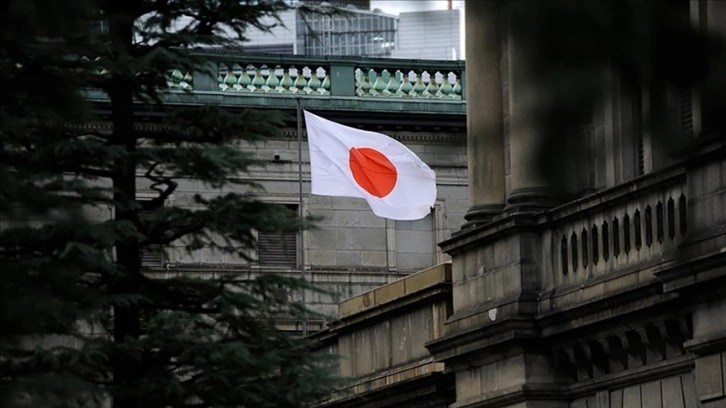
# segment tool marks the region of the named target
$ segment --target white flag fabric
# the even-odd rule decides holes
[[[375,214],[381,217],[397,220],[415,220],[423,218],[428,215],[436,200],[436,187],[435,172],[406,147],[398,141],[383,134],[349,127],[330,121],[304,110],[309,147],[311,171],[311,193],[317,195],[365,198]]]

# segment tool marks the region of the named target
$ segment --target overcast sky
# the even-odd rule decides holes
[[[404,12],[427,10],[445,10],[448,6],[448,0],[371,0],[370,5],[371,9],[377,8],[384,12],[392,14],[396,14]],[[452,4],[454,8],[464,8],[464,0],[454,0]]]

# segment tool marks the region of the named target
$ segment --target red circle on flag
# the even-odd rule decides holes
[[[382,198],[386,196],[392,191],[396,184],[397,180],[397,172],[396,168],[393,164],[383,153],[371,148],[361,148],[351,147],[349,153],[349,166],[356,182],[366,191],[374,196]]]

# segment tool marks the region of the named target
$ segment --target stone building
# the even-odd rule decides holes
[[[337,320],[316,336],[330,352],[341,354],[340,372],[356,381],[324,403],[325,407],[518,407],[556,408],[726,407],[726,145],[722,134],[711,132],[702,108],[712,102],[690,93],[678,116],[692,148],[678,156],[666,156],[634,122],[635,100],[615,89],[584,132],[586,143],[579,158],[567,158],[580,166],[571,188],[584,194],[565,202],[558,201],[558,191],[537,173],[534,163],[540,136],[536,126],[520,126],[529,90],[512,42],[503,42],[497,2],[470,1],[466,8],[466,60],[469,209],[461,229],[438,245],[452,260],[341,302]],[[726,2],[699,0],[690,2],[692,21],[705,30],[725,32]]]
[[[345,125],[385,133],[399,140],[426,162],[437,174],[437,200],[430,215],[418,221],[394,221],[376,217],[363,199],[314,196],[310,194],[308,150],[303,127],[301,148],[303,213],[319,217],[318,229],[303,232],[302,242],[299,234],[259,234],[260,252],[248,254],[255,262],[205,249],[188,253],[180,244],[144,253],[144,265],[149,275],[159,277],[177,274],[207,275],[226,273],[241,273],[250,276],[272,272],[295,276],[301,276],[301,243],[304,248],[305,277],[317,287],[333,294],[306,292],[305,301],[314,312],[335,316],[339,299],[353,296],[449,259],[435,244],[450,237],[462,224],[468,205],[466,156],[464,70],[463,62],[275,55],[260,55],[206,51],[204,55],[219,72],[218,79],[203,74],[174,72],[170,79],[171,91],[164,95],[166,105],[180,107],[203,104],[217,104],[233,111],[245,108],[277,108],[288,115],[283,139],[266,141],[242,147],[254,151],[257,157],[269,160],[266,167],[239,177],[261,184],[265,192],[255,193],[264,200],[298,209],[300,204],[296,103],[298,98],[303,109]],[[180,180],[177,188],[166,204],[185,207],[194,206],[194,194],[210,197],[223,193],[195,180]],[[138,177],[138,200],[149,199],[157,195],[144,177]],[[159,115],[153,111],[142,122],[139,132],[155,132]],[[88,90],[88,97],[103,112],[109,99],[101,92]],[[311,333],[323,326],[324,320],[308,321]],[[293,321],[282,325],[292,331],[301,330],[302,323]],[[88,126],[104,129],[110,125],[100,120]]]

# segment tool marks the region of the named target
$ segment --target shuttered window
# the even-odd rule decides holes
[[[260,266],[293,267],[297,266],[298,258],[298,247],[297,243],[298,235],[296,231],[287,232],[273,231],[258,231],[258,261]],[[288,209],[297,213],[297,205],[288,205]]]
[[[260,265],[271,266],[280,266],[295,267],[297,264],[297,233],[285,232],[258,232],[258,239],[259,244],[258,253],[258,258]]]
[[[154,244],[145,247],[140,250],[141,266],[148,268],[160,268],[164,266],[165,257],[164,254],[164,249],[162,245]],[[138,218],[143,222],[149,220],[153,214],[154,210],[138,210]]]

